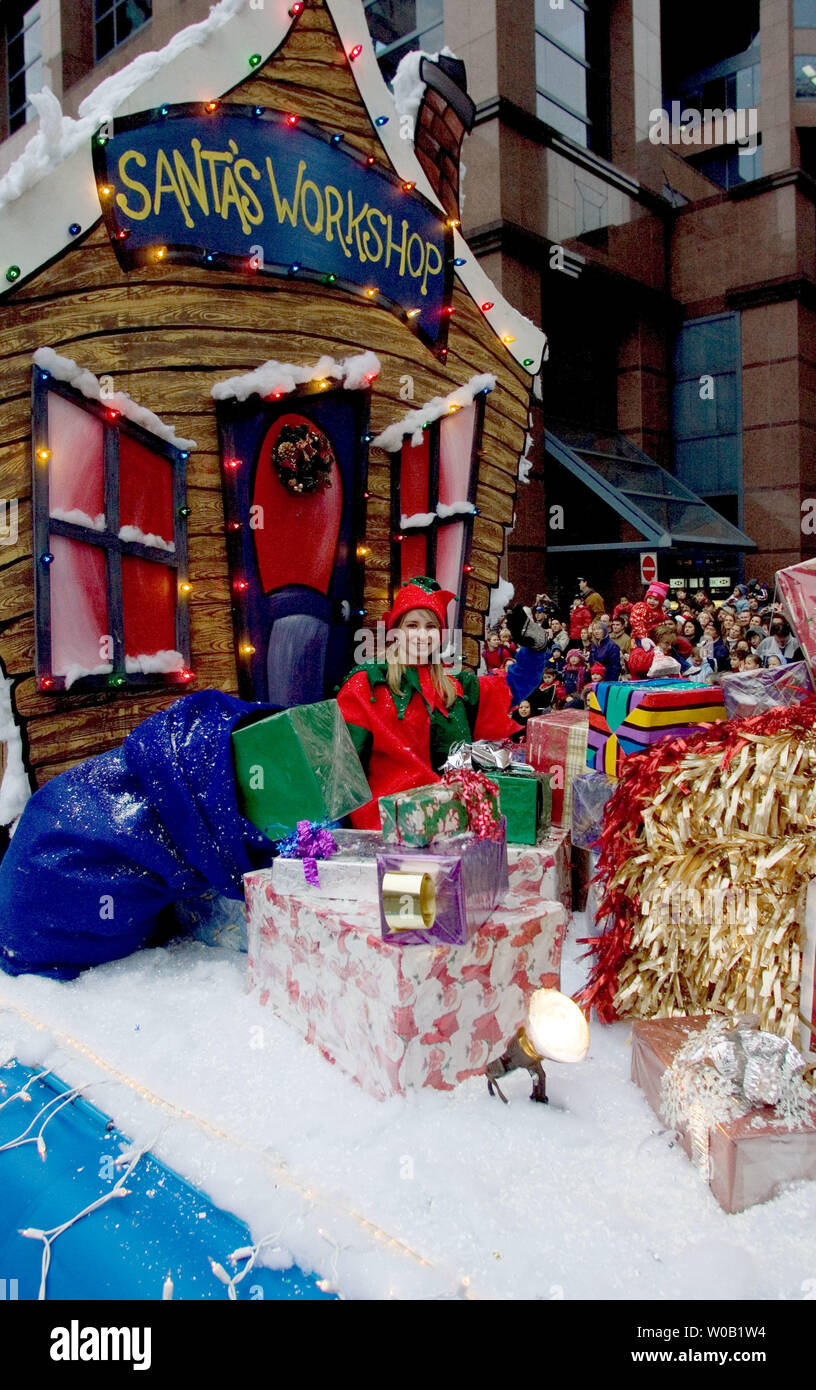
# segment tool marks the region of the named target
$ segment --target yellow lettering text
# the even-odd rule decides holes
[[[297,224],[297,212],[301,194],[301,186],[306,166],[306,160],[299,161],[294,194],[291,205],[287,199],[281,197],[278,190],[271,158],[267,155],[266,164],[269,179],[274,199],[279,224],[288,219],[293,228]]]
[[[152,201],[148,188],[143,184],[131,178],[126,171],[126,165],[133,160],[139,168],[144,168],[147,163],[146,157],[138,151],[130,150],[124,152],[119,159],[118,172],[120,181],[128,188],[139,194],[142,199],[142,205],[140,209],[134,209],[129,206],[126,199],[126,195],[117,194],[116,200],[117,206],[131,218],[137,220],[144,220],[149,216],[152,208]]]

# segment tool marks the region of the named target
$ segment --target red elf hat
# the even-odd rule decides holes
[[[403,615],[413,609],[429,609],[437,618],[440,625],[444,629],[449,603],[457,597],[455,593],[440,588],[436,581],[426,576],[413,578],[402,586],[395,597],[392,609],[385,614],[386,631],[390,631]]]

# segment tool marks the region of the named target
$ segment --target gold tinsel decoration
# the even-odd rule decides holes
[[[628,901],[626,955],[618,970],[614,1007],[617,1014],[643,1018],[701,1014],[718,1010],[734,1017],[757,1014],[760,1027],[794,1040],[797,1035],[806,889],[816,872],[816,747],[813,728],[802,732],[785,731],[765,736],[745,733],[743,746],[726,762],[721,747],[690,747],[684,756],[665,768],[665,781],[643,812],[643,832],[635,853],[624,859],[606,884],[606,893],[621,891]]]

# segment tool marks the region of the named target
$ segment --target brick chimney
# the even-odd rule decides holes
[[[447,213],[453,217],[459,217],[460,155],[463,139],[473,126],[476,108],[466,90],[466,72],[464,62],[442,55],[434,62],[423,56],[420,65],[419,76],[426,86],[417,115],[414,140],[418,160]]]

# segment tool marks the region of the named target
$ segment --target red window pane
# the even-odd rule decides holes
[[[124,640],[126,663],[131,671],[145,670],[144,658],[155,657],[157,653],[169,654],[165,662],[149,663],[150,671],[181,670],[184,664],[182,655],[176,651],[175,620],[177,592],[177,572],[163,565],[125,555],[122,559],[122,581]]]
[[[471,404],[455,414],[442,420],[440,428],[439,463],[439,503],[446,505],[465,501],[469,498],[471,465],[476,419],[476,404]]]
[[[119,439],[120,475],[120,528],[127,528],[125,535],[119,534],[123,539],[156,545],[158,541],[164,542],[162,548],[174,549],[173,473],[171,464],[167,459],[152,452],[122,432]]]
[[[436,542],[436,578],[441,587],[448,589],[457,594],[461,594],[466,534],[465,523],[451,523],[438,526]],[[457,607],[453,601],[449,608],[448,621],[450,623]]]
[[[400,544],[401,558],[401,572],[400,583],[404,583],[413,577],[427,575],[427,532],[404,532],[404,541]]]
[[[99,526],[104,509],[103,426],[97,417],[51,391],[48,396],[48,446],[52,454],[48,466],[49,502],[50,515],[79,524]]]
[[[400,514],[406,516],[428,512],[429,438],[429,431],[425,430],[420,446],[412,446],[408,440],[402,447],[400,467]]]
[[[112,644],[108,631],[106,570],[105,555],[102,549],[56,535],[50,537],[50,548],[54,558],[49,568],[51,621],[51,658],[52,674],[65,677],[69,685],[81,675],[112,669]]]

